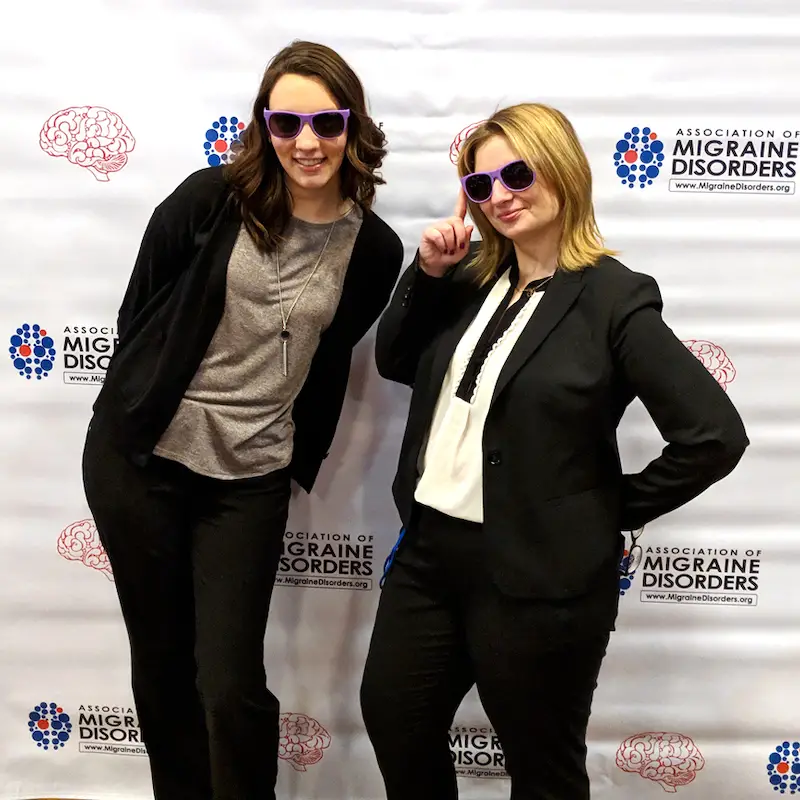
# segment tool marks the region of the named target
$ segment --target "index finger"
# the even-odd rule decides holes
[[[468,209],[467,200],[463,187],[460,187],[459,192],[454,211],[454,216],[459,217],[462,221],[464,220]]]

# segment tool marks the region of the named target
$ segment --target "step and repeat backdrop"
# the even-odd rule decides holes
[[[800,490],[800,198],[797,191],[800,148],[800,11],[783,0],[679,0],[663,5],[624,0],[408,0],[377,5],[363,0],[85,2],[75,5],[46,1],[14,7],[15,24],[3,27],[0,96],[3,130],[0,327],[9,355],[0,369],[0,515],[0,800],[42,797],[137,800],[153,797],[129,681],[127,642],[115,595],[114,578],[83,496],[79,464],[90,408],[116,344],[115,318],[144,228],[153,208],[190,172],[228,160],[231,145],[250,120],[252,100],[269,57],[296,37],[336,47],[359,72],[390,145],[377,211],[400,233],[410,260],[424,225],[450,213],[458,188],[453,158],[471,126],[505,104],[535,100],[559,107],[573,120],[591,160],[599,222],[608,242],[631,268],[654,275],[663,291],[667,323],[728,392],[744,419],[753,444],[736,472],[693,504],[651,525],[643,534],[644,560],[634,577],[620,582],[620,618],[600,680],[590,731],[589,763],[595,798],[641,800],[677,793],[685,798],[747,800],[800,794]],[[358,347],[342,426],[314,494],[294,498],[268,634],[266,660],[272,688],[282,700],[279,797],[378,800],[384,794],[358,708],[358,687],[378,596],[381,565],[399,530],[389,492],[410,392],[376,376],[372,334]],[[473,692],[457,714],[449,741],[464,800],[509,797],[501,747]],[[621,445],[626,471],[637,471],[659,452],[664,442],[637,402],[622,421]],[[182,708],[174,707],[174,740],[182,736]]]

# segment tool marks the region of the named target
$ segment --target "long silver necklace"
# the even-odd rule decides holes
[[[279,305],[282,323],[282,329],[279,335],[282,343],[282,357],[283,375],[288,376],[288,347],[291,336],[288,326],[289,319],[297,303],[317,270],[329,243],[334,229],[338,220],[335,220],[332,225],[322,249],[312,270],[306,280],[302,288],[295,298],[288,312],[284,314],[284,308],[282,296],[282,290],[280,270],[280,262],[278,250],[275,250],[275,261],[278,283]]]

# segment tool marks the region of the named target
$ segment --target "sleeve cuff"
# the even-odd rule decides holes
[[[416,279],[424,284],[435,285],[440,284],[452,277],[458,267],[462,262],[460,261],[450,266],[446,272],[442,276],[438,277],[432,276],[423,270],[419,263],[419,250],[414,257],[413,262],[414,272]]]

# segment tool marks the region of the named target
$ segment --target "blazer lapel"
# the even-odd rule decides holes
[[[555,275],[545,291],[538,305],[514,346],[499,374],[492,397],[492,404],[518,371],[533,355],[538,348],[567,312],[576,300],[583,288],[583,271],[571,272],[559,271]]]

